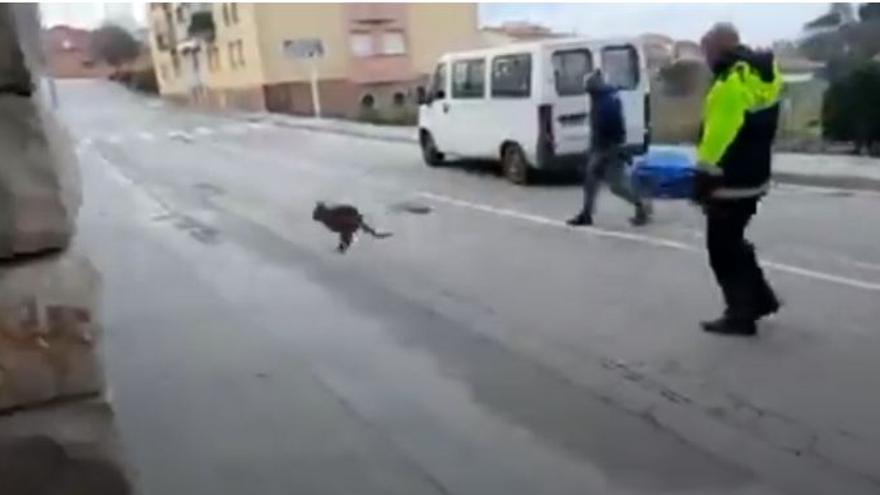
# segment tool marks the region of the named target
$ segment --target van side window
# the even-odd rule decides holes
[[[442,63],[437,65],[431,86],[431,97],[434,99],[446,99],[446,63]]]
[[[485,94],[485,61],[482,59],[455,61],[452,67],[452,98],[483,98]]]
[[[515,54],[495,57],[492,61],[491,90],[492,97],[513,98],[526,98],[530,96],[531,91],[531,54]]]
[[[614,87],[621,89],[635,89],[638,85],[640,76],[639,71],[638,54],[634,47],[628,46],[605,47],[602,51],[602,69],[605,76],[606,83]]]
[[[586,77],[593,69],[593,63],[591,51],[584,49],[576,49],[578,50],[555,51],[552,58],[556,88],[558,96],[569,96],[582,95],[586,93],[585,86],[585,81]]]

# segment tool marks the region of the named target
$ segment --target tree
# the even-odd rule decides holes
[[[118,25],[106,24],[93,32],[91,42],[90,50],[93,57],[97,60],[103,61],[117,69],[122,65],[137,58],[141,51],[141,46],[130,33]]]
[[[880,20],[880,3],[867,3],[860,6],[858,11],[860,20],[863,21],[876,20]]]
[[[846,65],[860,64],[880,53],[880,4],[864,4],[859,9],[859,19],[857,23],[850,4],[832,4],[831,10],[826,14],[804,25],[805,36],[798,47],[804,55],[813,60],[840,64],[841,61],[846,61]]]
[[[855,143],[856,151],[860,152],[864,149],[872,150],[880,141],[880,63],[869,61],[862,64],[845,76],[833,82],[826,93],[823,104],[823,132],[826,138],[841,141],[851,141]]]

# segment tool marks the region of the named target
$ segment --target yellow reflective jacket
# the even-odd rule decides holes
[[[705,99],[703,110],[703,121],[701,137],[697,152],[698,162],[710,173],[723,175],[723,188],[717,192],[716,196],[743,197],[755,196],[765,193],[770,183],[772,144],[775,137],[779,112],[779,98],[782,86],[781,75],[771,53],[757,53],[741,46],[713,68],[716,77]]]

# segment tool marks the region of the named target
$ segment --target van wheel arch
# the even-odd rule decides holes
[[[533,174],[532,168],[528,161],[522,148],[516,141],[506,140],[500,147],[499,152],[502,173],[510,182],[520,185],[526,185],[531,181]]]
[[[428,166],[435,167],[443,164],[444,160],[444,154],[440,152],[432,135],[428,129],[420,128],[419,133],[419,143],[421,148],[424,161]]]

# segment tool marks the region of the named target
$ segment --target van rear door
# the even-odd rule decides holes
[[[550,55],[551,60],[553,88],[546,99],[552,103],[553,134],[556,155],[571,155],[585,152],[590,140],[589,117],[589,101],[585,89],[585,78],[594,68],[594,54],[587,46],[554,49]]]
[[[633,44],[621,44],[617,45],[606,45],[601,48],[601,59],[600,66],[604,75],[606,83],[619,89],[619,96],[622,103],[627,133],[627,146],[633,148],[646,148],[648,144],[648,128],[649,122],[646,122],[646,98],[649,81],[638,49]]]

